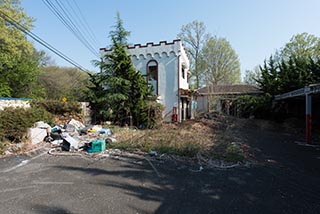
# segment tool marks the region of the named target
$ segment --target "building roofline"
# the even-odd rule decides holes
[[[127,49],[133,49],[137,47],[140,48],[145,48],[150,47],[161,46],[162,44],[167,45],[173,45],[177,42],[181,42],[181,39],[176,39],[171,42],[165,41],[160,41],[159,43],[149,42],[145,44],[142,45],[142,44],[127,45]],[[100,48],[100,51],[110,51],[110,49],[106,48]]]

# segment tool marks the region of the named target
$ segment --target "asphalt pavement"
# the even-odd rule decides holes
[[[210,213],[214,214],[225,213],[314,213],[320,213],[320,150],[316,147],[301,146],[295,143],[293,136],[253,129],[245,130],[247,140],[257,151],[257,161],[254,165],[237,167],[228,169],[210,168],[203,166],[203,170],[199,170],[199,164],[193,164],[150,157],[146,155],[120,155],[107,157],[91,158],[84,156],[57,156],[49,155],[45,149],[37,151],[31,155],[14,156],[0,159],[0,213],[7,214],[53,214],[129,213],[137,214],[148,213],[179,213],[183,214]]]

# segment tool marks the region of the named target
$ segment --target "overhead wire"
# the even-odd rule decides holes
[[[60,0],[55,0],[56,4],[55,4],[50,0],[42,0],[47,6],[62,23],[64,24],[66,28],[70,30],[79,41],[92,53],[98,58],[100,58],[100,55],[98,51],[97,52],[98,48],[93,47],[93,46],[84,35],[80,26],[78,22],[73,18],[75,18],[72,14]],[[79,79],[82,74],[80,73],[73,79]],[[74,81],[71,86],[72,88],[77,82],[78,81]],[[74,9],[70,6],[71,10],[74,11]],[[80,8],[78,7],[78,8],[80,12]],[[85,21],[84,17],[83,18]]]
[[[99,49],[94,48],[92,44],[90,43],[81,30],[79,24],[78,26],[76,20],[73,19],[72,14],[65,6],[60,0],[56,0],[57,3],[61,10],[65,15],[65,16],[73,28],[77,32],[76,36],[79,37],[79,38],[82,42],[92,53],[98,57],[99,57],[99,53],[96,51]]]
[[[64,25],[67,29],[69,29],[76,38],[93,54],[98,58],[100,57],[99,53],[97,52],[98,48],[93,46],[92,43],[86,38],[88,37],[84,35],[83,30],[80,26],[78,22],[74,21],[77,20],[67,8],[65,4],[64,4],[59,0],[55,0],[55,4],[53,1],[49,0],[42,0],[43,2],[52,12]],[[71,10],[73,10],[74,11],[73,7]]]
[[[79,69],[83,71],[87,71],[87,69],[86,69],[76,62],[48,43],[42,39],[34,33],[29,30],[24,26],[2,11],[0,9],[0,17],[15,27],[19,30],[33,39],[37,42],[45,47],[63,59]]]
[[[100,41],[97,38],[94,33],[94,32],[86,20],[86,19],[79,6],[75,0],[72,0],[73,4],[75,5],[76,9],[74,9],[74,8],[70,2],[71,1],[67,1],[68,4],[76,16],[79,20],[82,25],[89,36],[96,47],[100,47],[101,45]],[[77,9],[78,13],[76,11]]]

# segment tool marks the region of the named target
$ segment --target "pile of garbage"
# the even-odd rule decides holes
[[[106,144],[112,142],[116,142],[116,139],[112,137],[112,131],[108,128],[104,128],[100,125],[93,125],[85,126],[82,122],[72,119],[66,124],[62,125],[56,125],[52,127],[48,124],[41,121],[35,123],[34,128],[30,128],[29,133],[29,137],[33,145],[43,141],[50,143],[53,147],[61,147],[63,151],[68,151],[72,152],[79,151],[85,151],[89,153],[102,152],[106,150]]]

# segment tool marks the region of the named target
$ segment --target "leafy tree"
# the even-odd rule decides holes
[[[253,70],[246,70],[245,72],[245,76],[243,82],[250,85],[256,85],[258,84],[257,79],[258,81],[261,75],[261,71],[259,66],[255,66]]]
[[[261,69],[261,76],[258,81],[260,86],[264,91],[273,95],[284,93],[315,83],[319,83],[320,79],[320,73],[319,69],[320,59],[320,38],[306,33],[302,33],[293,36],[287,44],[279,51],[277,51],[275,55],[270,58],[268,62],[265,61],[264,65]]]
[[[107,119],[113,121],[122,125],[130,123],[137,126],[144,123],[147,115],[144,114],[144,110],[146,106],[146,100],[150,93],[147,83],[141,73],[135,70],[132,64],[130,56],[126,54],[127,37],[131,34],[123,28],[123,21],[122,21],[118,12],[117,15],[117,21],[113,31],[110,32],[111,41],[112,43],[110,51],[106,54],[101,62],[96,62],[96,64],[100,66],[101,72],[94,74],[90,74],[90,78],[91,84],[89,97],[90,95],[91,105],[95,113],[95,118],[96,122],[102,121]]]
[[[43,50],[41,50],[37,52],[37,57],[39,64],[40,67],[53,66],[55,65],[55,62],[50,55]]]
[[[7,0],[5,1],[0,1],[0,75],[0,96],[25,97],[23,96],[33,97],[38,96],[39,88],[38,89],[37,79],[39,71],[38,66],[38,60],[37,53],[32,44],[27,40],[25,35],[16,28],[8,19],[8,16],[29,30],[32,28],[33,19],[26,14],[20,4],[20,0]]]
[[[265,92],[267,96],[271,95],[271,99],[275,95],[281,94],[295,90],[311,84],[318,83],[320,82],[320,43],[320,39],[312,35],[305,33],[294,35],[291,39],[281,50],[277,52],[267,60],[265,60],[263,66],[260,66],[261,74],[257,82],[261,89]],[[242,102],[244,108],[242,108],[243,112],[247,112],[251,109],[255,116],[258,116],[262,111],[264,117],[269,118],[271,114],[278,119],[282,117],[286,111],[285,106],[281,104],[271,105],[270,102],[251,102],[254,100],[243,99]],[[264,110],[253,111],[257,107],[259,109],[264,108]]]
[[[306,59],[311,58],[314,60],[318,60],[320,57],[320,38],[317,37],[311,34],[304,32],[305,33],[298,34],[293,36],[288,43],[286,43],[279,53],[280,57],[279,58],[286,61],[290,60],[290,58],[304,58]]]
[[[89,78],[88,74],[75,68],[68,67],[48,66],[46,67],[42,67],[39,75],[40,85],[45,89],[43,97],[47,99],[56,99],[60,100],[61,98],[65,97],[69,100],[82,101],[85,99],[86,95],[87,87],[89,83]]]
[[[240,73],[240,64],[238,56],[228,41],[224,38],[210,37],[206,42],[203,48],[203,62],[205,66],[206,70],[204,75],[208,84],[216,85],[219,84],[228,84],[239,83],[241,74]]]
[[[204,23],[196,20],[191,23],[182,26],[181,29],[180,33],[178,34],[178,38],[179,38],[183,41],[186,48],[190,57],[191,71],[191,77],[195,78],[195,82],[194,86],[196,89],[199,88],[201,83],[203,79],[203,70],[201,62],[202,49],[206,39],[209,36],[206,32],[206,27]]]
[[[241,117],[250,118],[248,117],[253,116],[257,118],[270,119],[271,114],[272,115],[270,111],[272,106],[272,95],[271,97],[268,93],[263,95],[253,96],[248,95],[240,96],[235,102],[236,107],[237,105],[238,115]]]

